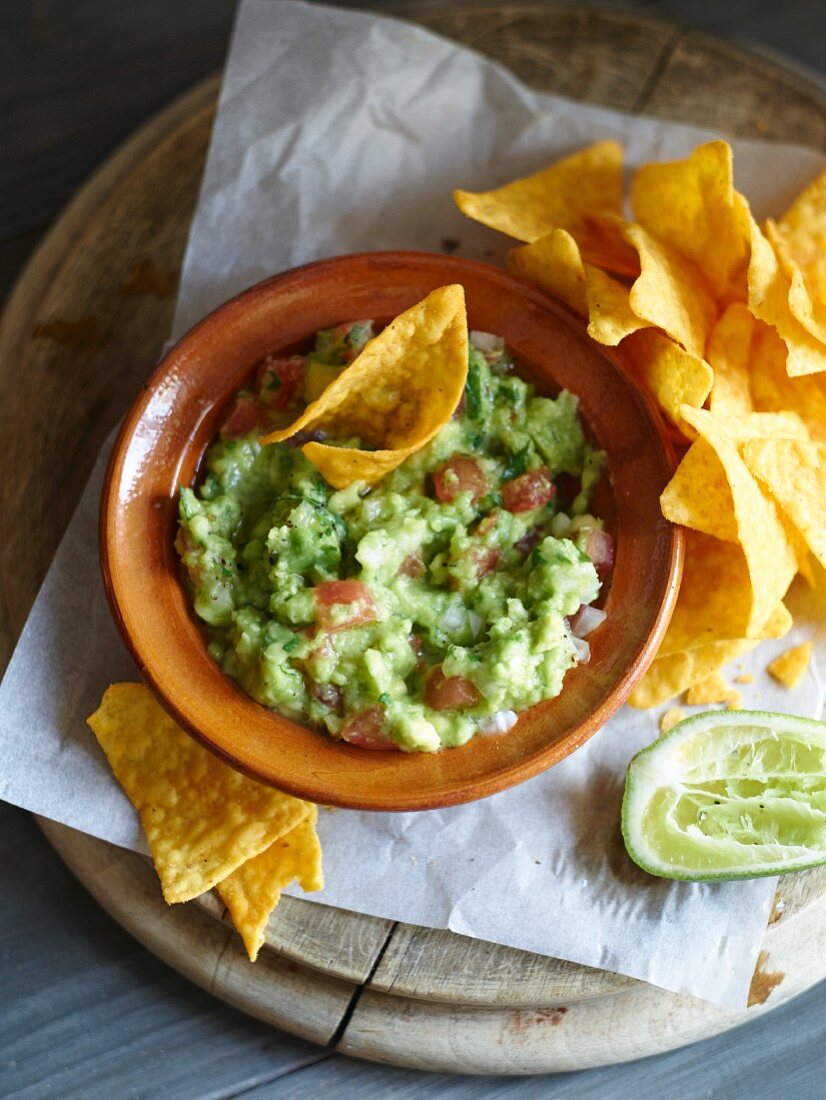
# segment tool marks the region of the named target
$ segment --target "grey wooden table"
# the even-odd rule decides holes
[[[333,1096],[445,1096],[660,1097],[769,1097],[782,1091],[800,1100],[824,1096],[822,1067],[826,1059],[826,984],[742,1029],[684,1050],[645,1061],[565,1076],[525,1079],[464,1078],[421,1074],[362,1063],[330,1053],[259,1024],[196,989],[141,948],[97,907],[49,848],[28,814],[0,805],[0,1097],[300,1097],[322,1093]],[[143,0],[138,5],[116,0],[7,2],[0,10],[0,283],[1,297],[63,204],[109,151],[169,99],[221,65],[235,0]],[[812,67],[823,66],[826,6],[811,0],[724,0],[653,0],[644,10],[778,50]]]

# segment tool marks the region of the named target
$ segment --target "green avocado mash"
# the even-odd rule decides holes
[[[362,747],[430,751],[462,744],[477,732],[503,732],[515,722],[515,713],[560,693],[566,671],[588,654],[570,619],[595,600],[614,551],[600,521],[586,512],[605,457],[586,443],[573,395],[543,398],[517,376],[500,339],[473,333],[464,405],[436,438],[369,490],[358,484],[335,492],[294,443],[261,446],[257,439],[268,428],[290,423],[303,403],[313,398],[358,352],[374,332],[370,322],[360,321],[319,333],[310,356],[268,357],[252,389],[239,394],[206,458],[199,489],[181,488],[178,550],[191,579],[195,612],[207,628],[210,654],[256,701]]]

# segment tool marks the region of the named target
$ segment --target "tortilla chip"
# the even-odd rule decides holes
[[[249,860],[217,885],[216,890],[227,907],[234,925],[243,939],[250,961],[254,962],[265,939],[265,931],[270,916],[278,904],[283,890],[295,880],[307,892],[320,890],[324,886],[321,865],[321,848],[316,829],[317,809],[312,805],[311,812],[301,823],[277,840],[257,856]]]
[[[656,658],[629,698],[629,704],[638,709],[649,709],[681,694],[694,684],[703,680],[730,661],[755,647],[758,642],[748,639],[740,639],[703,646],[699,646],[684,652],[661,658]]]
[[[771,613],[780,602],[797,571],[797,550],[774,503],[765,493],[749,471],[739,452],[738,443],[744,431],[751,430],[755,436],[766,422],[754,415],[745,419],[754,425],[753,429],[722,419],[707,411],[684,406],[682,415],[713,449],[724,470],[731,494],[737,531],[737,539],[745,554],[752,586],[752,601],[745,637],[753,637],[762,627]]]
[[[826,239],[826,169],[823,169],[807,186],[778,221],[778,227],[793,249],[798,259],[804,266],[821,257]]]
[[[748,255],[748,238],[734,204],[732,152],[727,142],[713,141],[697,147],[686,160],[642,165],[635,173],[631,189],[631,202],[636,220],[649,232],[701,269],[714,296],[731,298],[731,286],[745,267]]]
[[[755,221],[744,198],[738,194],[736,198],[744,224],[748,230],[751,242],[751,256],[748,269],[748,305],[754,316],[773,326],[787,347],[786,369],[789,376],[794,377],[826,371],[826,346],[803,327],[798,319],[792,314],[789,302],[791,279],[784,269],[772,244]]]
[[[641,271],[637,252],[625,239],[623,231],[624,221],[614,212],[601,212],[586,216],[586,224],[593,232],[594,236],[587,239],[587,259],[590,264],[603,270],[635,280]]]
[[[728,306],[710,333],[706,354],[708,362],[714,373],[714,380],[709,399],[709,406],[712,412],[719,415],[751,413],[754,409],[749,380],[749,367],[751,355],[751,340],[755,322],[747,307],[739,303],[733,303]]]
[[[614,141],[602,141],[561,160],[530,176],[518,179],[492,191],[478,193],[456,190],[453,195],[457,205],[465,215],[521,241],[532,242],[557,228],[564,229],[576,239],[586,260],[603,260],[608,252],[605,232],[593,220],[593,215],[603,211],[620,215],[622,200],[622,147]]]
[[[656,658],[628,700],[631,705],[640,709],[647,709],[661,704],[685,691],[693,685],[703,680],[732,660],[753,649],[758,643],[758,639],[744,638],[722,641],[705,645],[694,646],[684,651]],[[791,624],[791,617],[783,604],[779,604],[764,626],[764,637],[779,637],[786,633]]]
[[[822,565],[826,568],[826,445],[808,442],[798,439],[753,439],[744,444],[744,459],[749,469],[766,487],[802,536],[808,547]]]
[[[583,262],[579,248],[572,236],[564,230],[557,229],[534,242],[510,251],[507,263],[511,269],[562,300],[570,308],[589,320],[588,331],[592,338],[601,343],[614,346],[629,334],[645,326],[646,322],[634,314],[629,305],[629,290],[625,285],[594,266]]]
[[[826,168],[809,184],[777,223],[777,230],[782,236],[791,256],[799,266],[809,292],[813,299],[822,305],[826,304]]]
[[[680,411],[683,405],[702,406],[712,388],[714,377],[711,367],[703,359],[684,350],[671,339],[655,329],[649,328],[633,334],[623,341],[620,351],[633,372],[653,394],[660,407],[675,424],[685,430]]]
[[[809,274],[797,260],[788,242],[772,220],[768,219],[765,226],[765,233],[789,282],[788,304],[791,315],[812,336],[822,345],[826,343],[826,302],[820,299],[814,285],[809,285]],[[813,282],[821,277],[817,270],[812,277]]]
[[[627,336],[647,326],[647,322],[638,316],[631,307],[629,290],[625,285],[590,264],[585,266],[589,315],[588,333],[594,340],[605,345],[616,346]]]
[[[699,437],[689,449],[660,497],[661,510],[665,518],[672,522],[712,536],[719,540],[734,543],[738,542],[738,530],[733,508],[731,493],[723,466],[715,451],[705,439]]]
[[[109,686],[96,712],[87,720],[107,757],[116,778],[140,816],[167,904],[184,902],[202,894],[260,853],[310,815],[312,805],[249,779],[227,766],[182,731],[141,684],[122,683]]]
[[[623,234],[627,242],[638,251],[641,273],[631,287],[629,302],[633,312],[653,326],[660,328],[687,351],[699,357],[704,356],[708,335],[716,318],[716,307],[699,271],[677,252],[647,232],[640,224],[626,223]]]
[[[813,375],[791,378],[786,372],[787,348],[773,328],[761,322],[756,322],[753,336],[750,369],[750,384],[755,409],[762,411],[792,410],[806,425],[812,439],[821,442],[826,442],[826,375]]]
[[[508,251],[508,269],[522,276],[559,299],[569,308],[581,316],[588,317],[588,307],[585,268],[578,245],[570,233],[562,229],[554,229],[532,243]]]
[[[657,655],[660,658],[684,652],[692,648],[745,637],[751,613],[752,587],[745,555],[739,546],[689,529],[686,533],[683,576],[675,609]],[[791,626],[791,617],[781,603],[771,617],[771,626],[765,622],[758,633],[759,637],[776,637],[784,635]]]
[[[303,446],[303,453],[337,490],[359,481],[371,486],[431,440],[451,418],[463,394],[468,368],[468,336],[463,287],[456,284],[439,288],[391,322],[289,427],[264,436],[261,443],[280,442],[303,430],[321,429],[344,440],[356,436],[375,451],[310,442]]]
[[[740,704],[742,697],[740,692],[730,687],[718,669],[703,679],[692,684],[686,695],[686,704],[691,705],[709,705],[719,703],[732,704],[736,707]]]
[[[659,725],[660,733],[665,734],[668,732],[685,717],[685,713],[680,707],[672,707],[663,713],[660,719]]]
[[[789,689],[796,687],[804,676],[808,668],[813,648],[812,642],[805,642],[786,651],[767,666],[767,670],[772,677]]]

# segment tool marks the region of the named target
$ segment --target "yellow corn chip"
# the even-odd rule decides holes
[[[372,485],[432,439],[449,420],[462,397],[468,370],[468,336],[463,287],[452,284],[436,290],[392,321],[289,427],[266,435],[261,443],[280,442],[302,430],[322,429],[343,439],[355,436],[375,450],[334,446],[315,442],[307,443],[301,450],[337,490],[359,481]]]
[[[710,674],[702,680],[696,682],[689,687],[686,696],[686,704],[691,705],[709,705],[719,703],[727,703],[738,707],[742,697],[740,692],[730,687],[718,669]]]
[[[820,299],[814,285],[810,286],[809,281],[821,278],[819,270],[811,277],[796,258],[791,247],[774,222],[770,219],[766,222],[765,233],[775,252],[781,267],[789,281],[788,305],[791,314],[809,334],[815,338],[821,345],[826,344],[826,301]]]
[[[585,217],[586,224],[593,232],[594,236],[587,236],[586,258],[590,264],[603,270],[634,279],[640,274],[639,258],[635,249],[628,244],[623,234],[624,222],[616,213],[602,211]]]
[[[751,256],[748,269],[748,306],[754,316],[773,326],[787,347],[786,369],[789,376],[794,377],[826,371],[826,346],[803,327],[791,311],[789,303],[791,280],[784,270],[772,245],[755,221],[744,198],[738,194],[735,199],[751,239]]]
[[[739,546],[689,529],[686,533],[683,576],[676,606],[657,656],[661,658],[684,652],[692,648],[745,637],[751,613],[752,587],[745,555]],[[791,627],[791,617],[781,603],[755,636],[764,637],[780,637]]]
[[[692,648],[686,652],[655,659],[643,678],[629,697],[629,703],[636,708],[647,709],[658,705],[683,693],[693,684],[703,680],[730,661],[755,647],[756,640],[741,639]]]
[[[755,409],[763,411],[792,411],[805,423],[813,440],[826,443],[826,375],[813,375],[791,378],[786,372],[787,348],[772,327],[757,321],[754,332],[750,368],[750,384]]]
[[[566,229],[576,240],[587,260],[593,252],[595,263],[606,256],[606,234],[593,220],[592,215],[602,212],[620,214],[622,198],[622,149],[615,141],[603,141],[561,160],[530,176],[518,179],[492,191],[477,193],[458,190],[453,193],[456,204],[465,215],[521,241],[532,242],[556,228]]]
[[[767,488],[791,521],[821,564],[826,568],[826,445],[807,442],[799,439],[754,439],[746,442],[743,453],[748,468]]]
[[[627,222],[623,232],[625,238],[638,252],[641,271],[630,291],[630,306],[635,314],[653,326],[660,328],[687,351],[699,357],[704,356],[708,335],[716,318],[716,307],[700,273],[676,251],[654,237],[639,225]]]
[[[737,530],[737,539],[745,553],[752,585],[752,605],[745,636],[752,637],[763,625],[771,612],[779,603],[797,571],[797,552],[774,502],[768,497],[748,470],[739,452],[737,427],[709,412],[685,406],[681,414],[712,447],[724,469],[731,493]],[[754,420],[757,414],[748,419]]]
[[[713,293],[719,297],[730,296],[732,283],[745,265],[748,254],[748,239],[734,203],[732,152],[727,142],[715,141],[697,147],[687,159],[675,162],[647,164],[637,169],[632,182],[631,199],[634,216],[644,228],[701,269]]]
[[[694,684],[703,680],[732,660],[751,650],[758,644],[758,638],[727,640],[705,645],[700,645],[662,657],[657,657],[631,695],[628,702],[633,706],[644,710],[661,704],[685,691]],[[763,637],[779,637],[786,633],[791,624],[791,617],[783,604],[779,604],[764,626]]]
[[[558,229],[531,243],[510,251],[508,261],[510,269],[527,278],[543,289],[558,297],[573,310],[589,320],[588,331],[592,338],[603,344],[615,346],[627,335],[645,326],[646,322],[634,314],[630,307],[628,287],[592,265],[584,263],[574,238],[564,230]]]
[[[777,231],[782,237],[789,254],[799,267],[810,298],[822,307],[826,304],[826,169],[808,185],[778,222]]]
[[[731,492],[722,463],[709,443],[704,438],[698,438],[686,453],[672,478],[661,495],[660,502],[663,515],[672,522],[712,536],[723,541],[734,543],[738,542],[738,528],[733,508]]]
[[[811,642],[807,642],[788,650],[769,664],[767,670],[776,680],[788,688],[794,688],[802,679],[809,665],[813,646]]]
[[[577,243],[567,230],[554,229],[532,243],[508,251],[508,266],[510,270],[522,276],[559,299],[573,311],[584,317],[588,316],[588,308],[585,269]]]
[[[100,705],[88,721],[118,781],[139,814],[167,903],[183,902],[199,896],[302,822],[311,811],[310,804],[248,779],[219,760],[181,730],[141,684],[123,683],[109,686]]]
[[[254,962],[265,939],[265,931],[269,917],[279,902],[283,890],[295,880],[307,892],[323,889],[321,848],[316,829],[317,809],[312,805],[311,812],[301,823],[278,839],[260,854],[241,865],[237,870],[217,884],[216,889],[227,907],[234,925],[243,939],[250,961]]]
[[[685,717],[684,711],[678,707],[672,707],[663,713],[660,719],[659,726],[662,735],[668,732]]]
[[[731,303],[711,331],[707,348],[707,360],[714,373],[714,380],[709,399],[709,406],[712,412],[719,415],[748,413],[754,410],[749,381],[749,368],[751,353],[751,339],[755,322],[747,307],[739,303]]]
[[[621,343],[621,353],[633,372],[651,392],[661,408],[674,423],[685,430],[680,411],[683,405],[702,406],[709,394],[714,378],[711,368],[703,359],[684,350],[671,339],[655,329],[648,328],[631,335]]]
[[[647,326],[647,322],[638,316],[631,307],[629,290],[625,285],[590,264],[585,266],[589,315],[588,333],[594,340],[605,345],[616,346],[627,336]]]

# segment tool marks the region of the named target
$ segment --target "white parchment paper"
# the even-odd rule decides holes
[[[488,188],[600,138],[615,137],[625,143],[629,162],[681,156],[710,133],[600,110],[528,91],[506,70],[404,22],[280,0],[245,0],[239,11],[199,204],[189,239],[174,327],[177,336],[223,300],[264,276],[314,258],[364,249],[448,247],[495,262],[504,248],[497,236],[467,221],[453,208],[452,187]],[[619,972],[737,1009],[743,1006],[765,925],[775,881],[693,886],[649,878],[628,861],[619,838],[619,803],[629,757],[657,735],[657,714],[623,709],[589,744],[545,775],[483,802],[443,811],[397,815],[335,811],[320,815],[328,886],[313,899],[347,909],[453,931]],[[96,547],[97,504],[106,455],[101,457],[43,586],[0,690],[0,798],[120,845],[145,851],[135,814],[114,781],[84,721],[109,682],[135,678],[135,670],[113,627],[100,583]],[[736,179],[761,215],[779,211],[823,163],[821,155],[799,148],[735,141]],[[801,615],[792,637],[761,645],[759,656],[741,662],[756,678],[744,691],[746,705],[810,715],[822,714],[824,693],[817,662],[793,693],[775,686],[762,672],[768,660],[794,641],[816,636],[822,664],[824,611],[805,593],[792,593]]]

